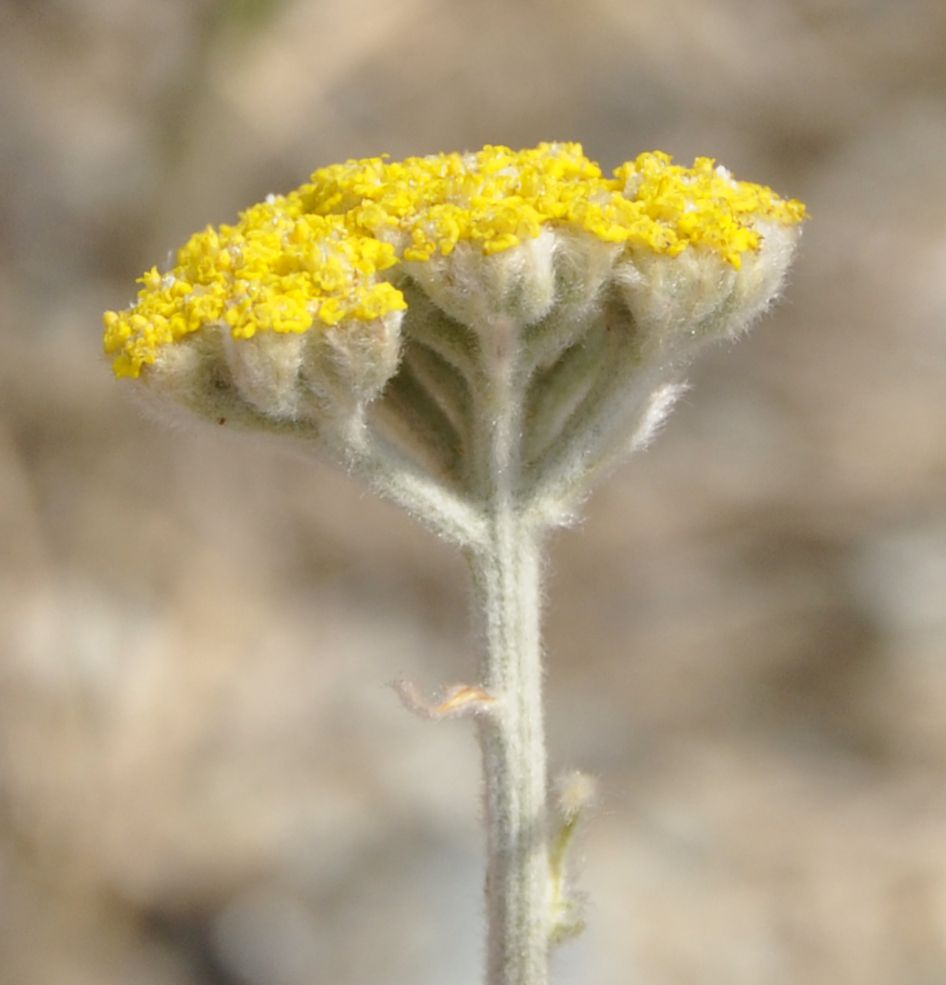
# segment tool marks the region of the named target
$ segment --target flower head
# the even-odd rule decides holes
[[[376,157],[323,168],[299,189],[246,209],[237,223],[197,232],[178,252],[176,265],[164,274],[153,268],[141,276],[137,302],[126,311],[106,313],[105,347],[117,376],[139,376],[143,368],[160,362],[164,349],[203,331],[225,332],[237,340],[268,332],[287,335],[326,330],[343,322],[369,323],[407,308],[397,269],[452,255],[459,244],[469,244],[485,256],[500,254],[539,238],[544,229],[619,245],[629,257],[676,256],[688,250],[720,255],[736,270],[746,254],[759,250],[763,224],[795,225],[805,214],[800,202],[783,200],[763,186],[735,181],[709,158],[698,158],[691,168],[674,165],[666,153],[646,153],[616,169],[610,179],[573,144],[544,144],[525,152],[490,146],[474,154],[444,154],[395,162]]]
[[[540,462],[594,378],[623,366],[617,386],[630,393],[642,378],[653,396],[705,340],[737,332],[778,292],[805,212],[802,203],[781,198],[764,186],[738,181],[705,156],[683,168],[662,152],[644,153],[607,175],[573,143],[551,143],[520,151],[490,145],[479,151],[391,161],[381,156],[318,169],[301,188],[246,209],[235,224],[199,231],[179,250],[172,269],[146,271],[134,305],[105,315],[105,347],[117,376],[139,378],[147,389],[211,418],[322,435],[344,421],[364,421],[365,410],[382,397],[416,435],[425,429],[416,419],[431,411],[427,429],[440,431],[439,468],[464,456],[457,448],[469,426],[470,393],[494,377],[498,365],[514,363],[513,382],[522,390],[523,462]]]

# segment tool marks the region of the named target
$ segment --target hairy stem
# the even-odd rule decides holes
[[[550,926],[548,853],[546,834],[546,760],[541,692],[540,615],[540,530],[526,521],[518,499],[523,403],[518,343],[514,323],[498,319],[484,336],[480,351],[486,383],[478,392],[475,459],[487,528],[481,546],[470,550],[477,614],[482,640],[482,684],[498,700],[494,713],[481,719],[479,732],[483,759],[487,837],[488,985],[546,985]]]
[[[487,691],[499,699],[494,713],[481,718],[479,727],[484,770],[487,837],[488,985],[546,985],[550,926],[546,804],[546,761],[542,706],[539,625],[540,599],[540,551],[536,536],[511,509],[497,509],[491,519],[487,547],[471,555],[476,607],[483,639],[482,678]]]
[[[351,473],[365,481],[382,496],[406,509],[409,513],[441,537],[468,550],[476,550],[484,541],[486,525],[480,511],[460,495],[413,463],[382,437],[355,419],[336,440],[338,449],[336,453]]]

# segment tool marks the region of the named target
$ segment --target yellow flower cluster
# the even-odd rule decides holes
[[[138,376],[143,366],[155,362],[160,349],[208,325],[228,325],[234,338],[248,338],[260,331],[296,333],[350,319],[369,321],[407,306],[402,294],[383,274],[403,262],[426,262],[436,255],[448,256],[460,242],[469,242],[488,256],[506,251],[548,226],[584,232],[632,251],[647,251],[673,256],[690,246],[715,251],[736,268],[745,252],[757,249],[762,239],[755,225],[759,220],[792,224],[804,219],[804,207],[799,201],[781,199],[767,187],[734,180],[710,158],[698,158],[691,169],[677,165],[663,152],[646,153],[616,169],[610,179],[572,142],[519,151],[491,145],[474,154],[444,154],[395,162],[376,157],[323,168],[312,175],[310,182],[285,196],[274,196],[242,213],[238,223],[196,233],[178,253],[175,267],[164,275],[154,268],[141,277],[137,303],[124,311],[105,314],[105,345],[117,376]]]

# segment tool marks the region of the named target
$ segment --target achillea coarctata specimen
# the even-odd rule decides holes
[[[434,718],[476,715],[483,752],[486,795],[490,985],[539,985],[546,980],[547,948],[581,926],[565,877],[564,857],[578,814],[565,809],[557,833],[550,830],[540,688],[539,555],[545,530],[569,521],[599,475],[647,442],[673,403],[688,363],[707,342],[736,336],[777,297],[797,239],[805,207],[760,185],[738,181],[707,157],[683,168],[662,152],[644,153],[605,176],[577,144],[545,144],[525,151],[489,146],[476,153],[446,154],[395,162],[379,157],[322,168],[298,189],[249,208],[236,223],[194,234],[170,270],[145,272],[135,305],[105,315],[105,347],[117,376],[135,378],[141,391],[170,407],[182,407],[214,422],[278,433],[339,462],[440,534],[463,546],[471,560],[483,649],[479,682],[453,687],[439,704],[426,705],[411,685],[400,687],[412,706]]]

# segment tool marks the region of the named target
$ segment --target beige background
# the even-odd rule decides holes
[[[946,6],[939,0],[517,0],[287,0],[267,3],[178,0],[0,0],[0,982],[11,985],[465,985],[479,981],[481,857],[476,749],[465,723],[424,724],[403,712],[384,682],[404,674],[426,689],[470,677],[472,662],[461,559],[335,472],[211,430],[173,431],[144,417],[100,356],[100,311],[129,302],[134,277],[207,222],[230,221],[240,207],[301,182],[314,167],[352,156],[578,139],[606,167],[657,146],[687,160],[699,152],[809,203],[812,217],[784,304],[745,342],[707,358],[661,440],[597,494],[581,527],[556,538],[547,594],[548,704],[553,762],[598,775],[602,801],[580,844],[590,930],[555,959],[560,985],[939,985],[946,977]]]

